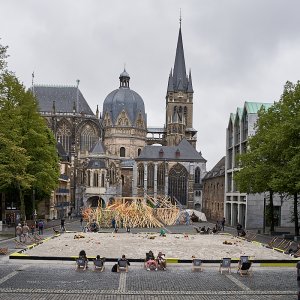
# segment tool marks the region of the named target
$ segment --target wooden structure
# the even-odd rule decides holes
[[[116,226],[127,228],[144,227],[148,228],[157,227],[162,227],[165,225],[173,225],[177,220],[181,211],[175,202],[174,205],[169,197],[159,197],[155,198],[147,196],[145,199],[140,197],[127,197],[117,198],[105,208],[102,208],[100,202],[97,208],[87,208],[82,211],[83,217],[88,223],[97,222],[102,227],[112,227],[112,221],[114,218]]]

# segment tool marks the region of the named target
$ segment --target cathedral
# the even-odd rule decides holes
[[[68,199],[68,210],[77,215],[82,207],[94,207],[100,204],[104,207],[116,197],[129,197],[136,196],[143,197],[147,195],[156,197],[170,195],[180,206],[202,210],[202,180],[206,173],[206,161],[196,149],[197,132],[193,127],[193,89],[191,71],[187,76],[181,30],[180,24],[174,65],[169,75],[167,86],[165,108],[165,124],[159,128],[148,127],[147,116],[143,99],[139,94],[130,88],[130,76],[125,69],[119,76],[120,83],[118,88],[108,94],[104,100],[101,113],[98,108],[94,114],[84,97],[77,86],[55,86],[33,85],[32,90],[38,101],[40,112],[53,132],[57,140],[63,161],[67,166],[61,175],[70,182],[70,190],[66,189],[53,192],[61,196],[68,192],[70,197],[58,198],[49,206],[50,218],[58,217],[57,210],[60,204],[61,199]]]

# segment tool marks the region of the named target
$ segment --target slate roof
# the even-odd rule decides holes
[[[69,159],[69,158],[63,146],[60,142],[57,142],[56,146],[60,160],[65,162],[70,160]]]
[[[138,158],[136,158],[136,161],[141,161],[152,160],[163,161],[167,160],[174,161],[190,161],[207,162],[186,139],[183,139],[178,146],[145,146]],[[176,152],[178,149],[180,153],[180,157],[176,157]],[[160,157],[160,153],[161,149],[163,151],[163,155],[164,156]]]
[[[113,91],[108,95],[104,101],[103,106],[103,116],[108,112],[112,120],[113,124],[115,124],[118,116],[124,109],[127,114],[129,118],[132,125],[134,126],[137,118],[138,114],[141,113],[146,124],[147,120],[145,112],[144,102],[140,95],[134,91],[129,88],[125,87],[121,87]]]
[[[105,147],[100,139],[99,141],[98,139],[98,141],[91,150],[91,154],[94,155],[105,154]]]
[[[183,45],[182,38],[181,28],[180,26],[179,32],[176,51],[173,73],[172,74],[172,69],[169,76],[168,87],[167,91],[178,91],[193,92],[191,73],[189,74],[189,78],[187,77],[186,70],[185,62]]]
[[[103,159],[90,159],[89,163],[88,161],[87,169],[99,169],[104,168],[106,167],[105,160]]]
[[[149,133],[165,133],[166,131],[166,129],[162,127],[148,127],[147,130]]]
[[[121,168],[132,168],[134,164],[135,161],[131,159],[125,159],[121,161]]]
[[[203,180],[207,179],[221,176],[225,176],[225,155],[212,169],[211,171],[207,172]]]
[[[56,86],[38,85],[34,85],[33,87],[35,95],[38,101],[39,107],[39,111],[44,112],[53,112],[53,101],[55,101],[55,106],[56,112],[63,113],[73,113],[74,102],[76,106],[77,98],[77,86]],[[91,109],[79,89],[78,100],[78,113],[83,113],[87,115],[95,115]]]

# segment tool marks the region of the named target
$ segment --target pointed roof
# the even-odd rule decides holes
[[[174,90],[174,86],[172,72],[172,68],[169,76],[168,85],[167,91],[169,92],[173,92]]]
[[[183,45],[182,39],[181,26],[180,26],[178,38],[176,53],[173,73],[174,85],[175,90],[184,90],[186,87],[186,71],[184,54]]]
[[[91,154],[94,155],[105,154],[105,148],[101,140],[98,140],[98,141],[93,148],[92,147]]]
[[[192,80],[191,71],[190,69],[189,74],[188,85],[187,92],[192,93],[193,93],[193,89]]]

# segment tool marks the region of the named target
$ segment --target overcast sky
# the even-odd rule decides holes
[[[9,67],[28,88],[31,84],[31,73],[35,71],[35,84],[76,85],[76,79],[80,79],[80,89],[94,113],[98,104],[101,112],[104,99],[108,93],[119,87],[119,75],[123,70],[124,62],[131,77],[130,85],[144,100],[149,126],[163,126],[165,121],[165,99],[169,72],[174,63],[179,26],[179,10],[182,10],[182,30],[186,64],[187,69],[191,68],[194,88],[194,128],[198,130],[198,141],[197,148],[208,161],[207,170],[211,169],[225,154],[225,132],[231,112],[235,112],[238,106],[243,106],[244,101],[271,102],[279,99],[286,81],[297,81],[300,77],[300,1],[278,0],[218,0],[212,1],[196,0],[192,1],[164,0],[122,0],[118,1],[82,0],[0,0],[0,43],[9,46]]]

